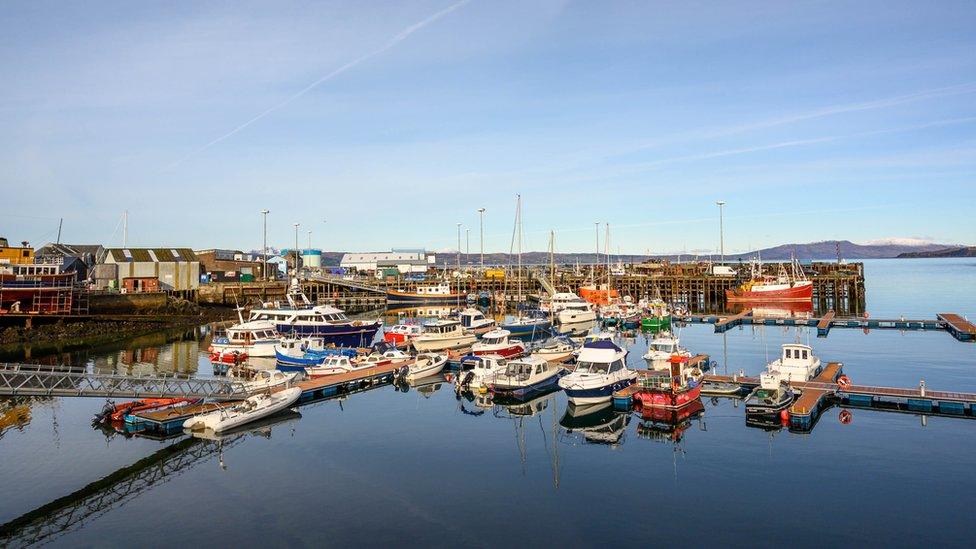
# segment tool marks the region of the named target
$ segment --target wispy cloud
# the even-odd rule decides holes
[[[461,0],[406,28],[394,36],[381,47],[358,57],[331,71],[285,99],[254,116],[226,133],[216,138],[170,165],[167,169],[173,169],[190,159],[238,133],[258,121],[298,99],[317,87],[329,81],[368,60],[386,52],[416,32],[469,3],[472,0]]]

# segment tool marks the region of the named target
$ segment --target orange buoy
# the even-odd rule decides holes
[[[846,425],[850,424],[853,419],[853,415],[851,411],[846,409],[840,411],[838,418],[841,424]]]
[[[842,375],[837,379],[837,383],[841,389],[848,389],[851,385],[851,380],[846,375]]]
[[[789,411],[785,409],[780,411],[780,415],[781,419],[785,421],[788,421],[790,417]]]

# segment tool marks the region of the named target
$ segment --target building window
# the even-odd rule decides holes
[[[128,249],[123,249],[122,252],[124,256],[128,261],[132,261],[133,257],[130,250]]]

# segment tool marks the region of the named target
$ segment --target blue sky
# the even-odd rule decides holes
[[[4,201],[0,235],[39,243],[54,239],[58,217],[65,217],[64,240],[119,245],[121,211],[130,211],[129,245],[260,248],[262,208],[269,208],[269,242],[282,247],[294,241],[294,222],[301,223],[301,242],[333,250],[380,250],[395,247],[455,248],[457,221],[471,228],[471,249],[477,250],[478,207],[486,207],[486,249],[508,250],[517,192],[523,194],[526,249],[545,250],[549,229],[555,229],[558,251],[592,251],[595,221],[610,221],[614,248],[630,253],[717,249],[717,200],[726,200],[726,250],[839,238],[861,241],[913,237],[951,243],[976,244],[976,2],[638,2],[426,0],[411,2],[8,2],[0,10],[0,172]]]

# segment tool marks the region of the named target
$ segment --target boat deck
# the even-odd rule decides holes
[[[976,326],[964,318],[957,314],[949,313],[941,313],[937,315],[938,319],[945,323],[946,329],[958,339],[963,340],[971,340],[976,339]]]
[[[801,394],[789,409],[790,415],[807,415],[814,414],[822,404],[822,401],[833,393],[829,388],[814,386],[805,386],[809,383],[816,384],[833,385],[842,373],[842,363],[832,362],[827,365],[821,372],[821,373],[809,382],[803,383],[794,383],[792,386],[801,390]]]

